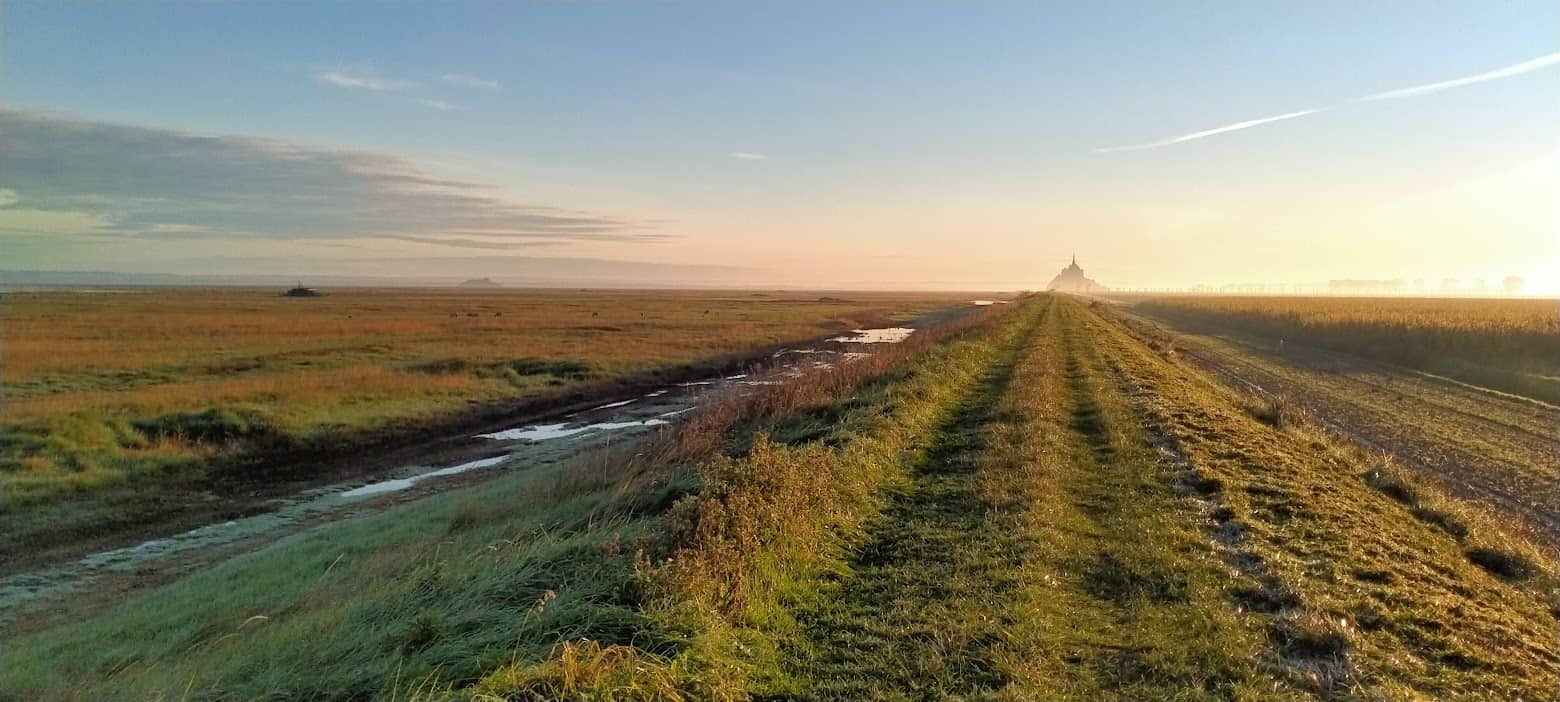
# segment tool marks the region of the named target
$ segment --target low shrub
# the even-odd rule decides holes
[[[1250,416],[1274,428],[1281,429],[1297,425],[1304,419],[1303,411],[1289,398],[1283,395],[1258,395],[1253,393],[1242,396],[1242,407]]]
[[[162,415],[154,418],[133,420],[130,424],[147,437],[155,439],[172,438],[194,443],[222,444],[272,433],[273,427],[266,416],[256,409],[211,408],[200,412],[180,412]]]

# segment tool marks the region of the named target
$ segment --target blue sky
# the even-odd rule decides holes
[[[1560,52],[1556,3],[624,3],[8,3],[0,20],[0,90],[8,116],[38,136],[26,157],[0,167],[7,267],[176,271],[194,261],[233,272],[504,273],[504,256],[607,259],[668,265],[666,283],[706,265],[696,282],[817,285],[1008,287],[1042,284],[1072,250],[1107,285],[1178,285],[1255,280],[1523,275],[1547,288],[1546,263],[1556,263],[1555,210],[1535,194],[1553,192],[1560,106],[1560,65],[1394,100],[1352,102],[1360,97],[1469,76]],[[1100,147],[1143,145],[1240,122],[1316,108],[1326,111],[1156,148],[1099,154]],[[276,144],[309,151],[308,193],[278,183],[289,167]],[[404,182],[375,169],[424,179],[402,210],[382,209]],[[89,156],[142,166],[51,168]],[[114,187],[148,165],[158,172],[153,185]],[[368,171],[374,178],[346,187],[332,181]],[[212,150],[200,135],[241,139]],[[155,159],[151,144],[184,156]],[[211,191],[224,182],[251,195]]]

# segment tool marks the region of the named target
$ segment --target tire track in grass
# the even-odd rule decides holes
[[[1169,463],[1153,443],[1114,376],[1092,328],[1083,323],[1077,307],[1069,303],[1060,310],[1060,347],[1049,354],[1060,375],[1049,383],[1055,398],[1035,404],[1031,412],[1070,429],[1050,450],[1035,453],[1042,462],[1048,452],[1064,458],[1050,461],[1053,504],[1043,504],[1032,527],[1044,540],[1043,587],[1030,589],[1031,609],[1045,617],[1018,637],[1041,672],[1006,696],[1018,699],[1083,700],[1294,698],[1306,696],[1252,663],[1263,642],[1253,623],[1222,598],[1220,566],[1202,544],[1193,513],[1172,489]]]
[[[792,698],[837,700],[1002,699],[1032,700],[1304,698],[1254,662],[1262,633],[1221,596],[1221,566],[1203,543],[1194,517],[1173,492],[1163,463],[1112,383],[1094,339],[1068,301],[1055,301],[1035,334],[998,361],[961,410],[939,431],[935,447],[913,473],[913,482],[888,509],[827,603],[815,605],[800,616],[806,638],[791,651]]]
[[[923,458],[912,472],[910,485],[896,496],[832,593],[836,598],[800,615],[807,639],[796,644],[787,667],[799,699],[902,700],[970,697],[1001,688],[1009,681],[994,657],[1004,631],[998,606],[1018,584],[1011,539],[993,538],[986,524],[986,508],[977,489],[975,466],[994,424],[1012,421],[997,414],[996,407],[1012,381],[1015,366],[1032,343],[1038,318],[1000,355],[931,440]]]

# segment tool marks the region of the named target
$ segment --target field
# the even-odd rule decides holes
[[[1379,298],[1172,297],[1150,298],[1136,305],[1140,311],[1200,330],[1234,331],[1355,354],[1535,398],[1553,404],[1560,402],[1560,303],[1554,300]]]
[[[0,489],[4,498],[0,543],[13,566],[108,543],[149,526],[247,511],[229,498],[282,480],[307,483],[328,464],[339,473],[347,458],[406,439],[454,432],[473,421],[659,381],[712,373],[782,344],[930,312],[968,299],[933,295],[654,292],[341,290],[314,298],[284,298],[272,290],[171,289],[139,292],[8,292],[0,309],[0,378],[6,399],[0,431]]]
[[[1555,561],[1514,514],[1464,501],[1424,474],[1338,430],[1343,419],[1286,405],[1179,351],[1181,338],[1104,304],[1045,294],[927,327],[873,355],[727,397],[636,446],[621,445],[293,534],[96,613],[12,634],[0,657],[6,698],[247,700],[800,699],[1257,699],[1540,700],[1560,695],[1560,598]],[[1494,394],[1489,403],[1525,402]]]

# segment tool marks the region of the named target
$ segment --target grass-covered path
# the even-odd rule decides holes
[[[801,618],[807,636],[791,648],[792,695],[802,699],[1095,698],[1105,690],[1132,696],[1165,697],[1189,690],[1232,693],[1242,687],[1281,690],[1286,686],[1238,662],[1253,655],[1261,640],[1237,620],[1235,608],[1218,597],[1216,563],[1197,544],[1199,535],[1159,471],[1160,463],[1080,324],[1081,311],[1059,301],[991,367],[936,437],[924,458],[839,578]]]
[[[1006,677],[996,663],[994,646],[1000,642],[1000,623],[985,614],[991,602],[1009,599],[1017,585],[1012,559],[1026,547],[1020,534],[993,535],[985,523],[986,512],[976,479],[975,462],[985,449],[994,423],[1012,420],[998,416],[998,403],[1011,386],[1016,366],[1031,348],[1037,329],[1031,325],[999,355],[937,431],[912,473],[912,482],[898,493],[840,581],[828,586],[833,601],[801,617],[808,639],[797,648],[788,670],[801,685],[794,694],[816,699],[868,699],[892,696],[893,691],[929,698],[956,696],[1002,686]]]

